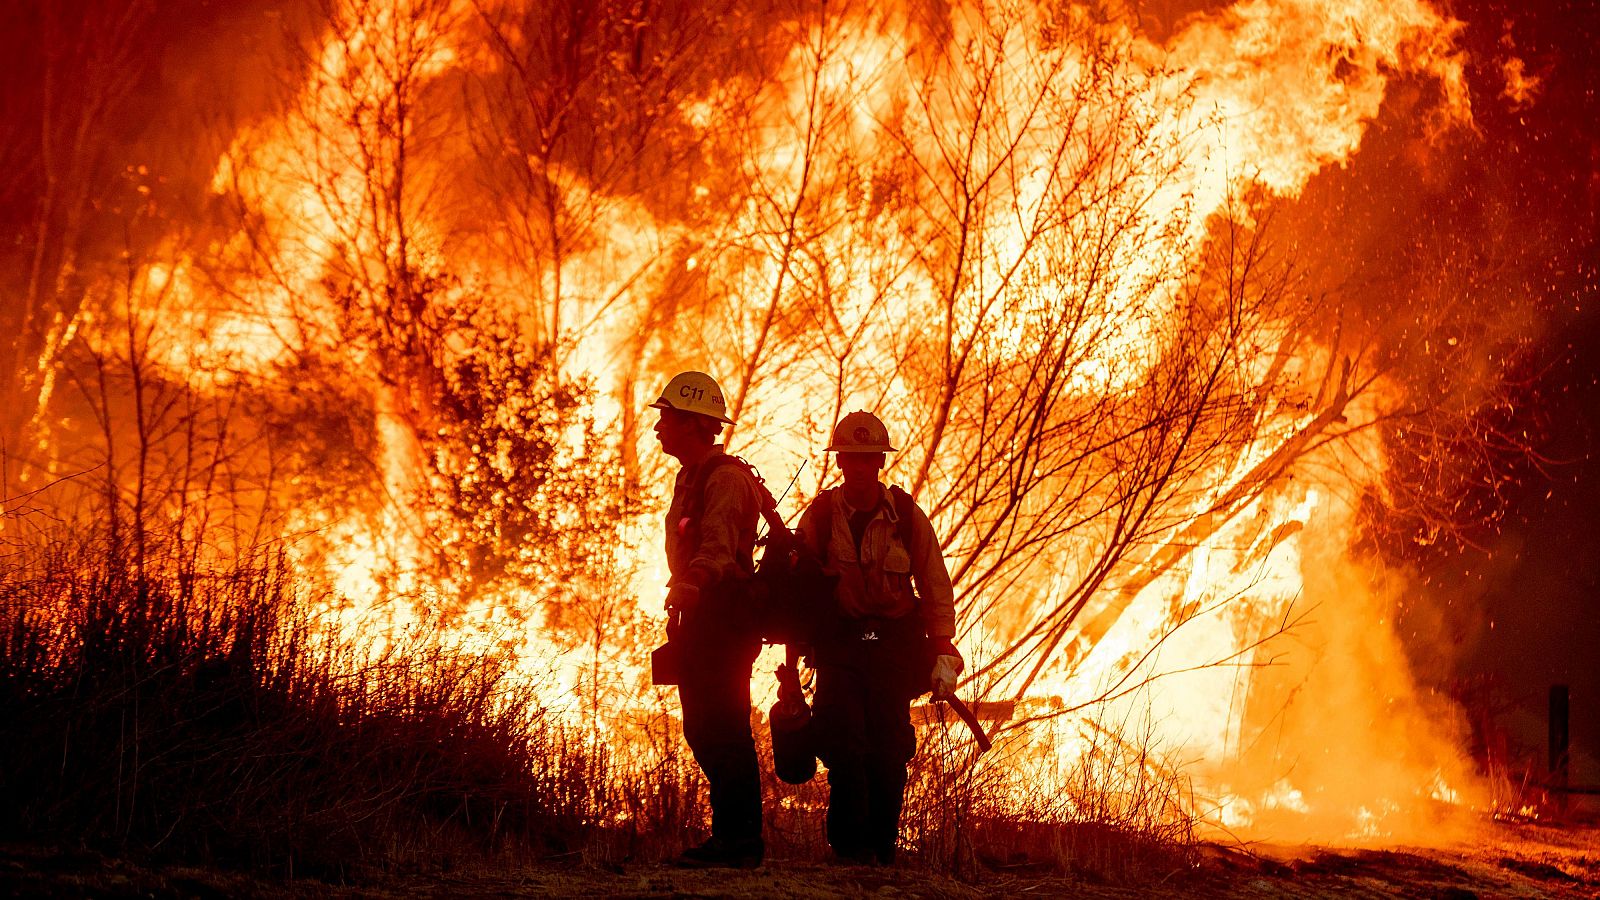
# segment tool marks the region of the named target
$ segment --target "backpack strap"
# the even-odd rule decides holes
[[[889,488],[896,512],[896,535],[904,549],[910,554],[912,545],[912,522],[915,503],[910,494],[896,485]],[[820,547],[819,556],[821,564],[826,565],[829,560],[828,554],[831,541],[833,494],[839,488],[831,488],[820,493],[814,503],[824,533],[818,536]]]
[[[753,479],[757,488],[759,512],[769,525],[769,539],[774,535],[788,535],[788,530],[777,510],[777,503],[759,472],[743,458],[724,453],[720,453],[706,460],[695,474],[684,516],[689,522],[687,537],[681,550],[691,558],[698,549],[700,542],[700,526],[705,504],[705,497],[710,478],[714,471],[725,464],[735,464],[742,467]],[[753,560],[747,564],[753,568]]]
[[[912,553],[912,524],[916,507],[915,502],[909,493],[895,484],[889,488],[894,502],[897,517],[896,528],[897,535],[909,559]],[[922,598],[918,596],[915,576],[911,580],[911,590],[914,600],[920,604]]]
[[[829,553],[831,542],[832,518],[834,493],[838,488],[830,488],[820,492],[813,505],[817,510],[816,516],[820,523],[821,532],[817,537],[819,547],[817,556],[821,565],[826,566],[829,561]]]
[[[889,488],[893,500],[897,516],[896,529],[897,535],[903,547],[909,556],[912,545],[912,521],[915,504],[910,494],[895,484]]]

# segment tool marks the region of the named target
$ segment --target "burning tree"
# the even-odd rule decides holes
[[[1443,431],[1473,435],[1479,403],[1447,409],[1391,377],[1399,346],[1436,337],[1437,312],[1418,314],[1415,328],[1400,336],[1355,313],[1355,298],[1318,285],[1274,222],[1273,209],[1322,165],[1352,151],[1383,90],[1378,65],[1404,65],[1436,85],[1438,123],[1466,114],[1447,22],[1420,5],[1383,14],[1367,32],[1340,18],[1312,29],[1291,10],[1253,9],[1174,37],[1190,68],[1155,63],[1157,51],[1115,17],[1077,8],[1040,11],[993,3],[924,19],[857,8],[792,18],[793,48],[749,112],[766,143],[737,157],[750,187],[727,202],[727,222],[693,259],[719,289],[680,314],[713,330],[708,349],[741,379],[734,397],[765,441],[809,440],[851,406],[871,407],[910,427],[894,469],[935,515],[955,566],[965,621],[994,644],[979,681],[1022,698],[1039,687],[1071,698],[1054,716],[1195,669],[1221,669],[1203,707],[1234,723],[1227,697],[1242,692],[1257,715],[1277,702],[1250,695],[1248,669],[1281,658],[1261,647],[1295,620],[1301,588],[1275,570],[1303,565],[1303,528],[1355,532],[1354,507],[1365,484],[1381,492],[1384,450],[1376,430],[1425,415]],[[1280,29],[1263,69],[1336,51],[1331,83],[1299,76],[1280,97],[1231,96],[1210,67],[1256,15]],[[1217,758],[1256,736],[1227,725],[1200,739]],[[1295,117],[1330,90],[1345,107],[1331,123]],[[1377,666],[1403,665],[1391,647]],[[1447,750],[1440,768],[1463,777]],[[742,438],[759,457],[764,441]]]
[[[137,51],[155,16],[152,4],[85,4],[82,10],[65,10],[57,5],[23,6],[8,10],[5,51],[19,75],[2,94],[4,178],[0,182],[10,234],[3,251],[5,340],[0,362],[4,380],[5,412],[0,415],[0,440],[7,463],[3,479],[7,497],[36,488],[51,469],[31,448],[38,443],[63,359],[79,329],[82,298],[104,259],[118,247],[112,222],[135,214],[150,185],[114,160],[113,147],[127,135],[121,113],[148,62]],[[73,12],[108,23],[105,29],[77,28]]]
[[[583,577],[607,570],[603,551],[628,505],[588,412],[589,386],[560,369],[558,337],[528,330],[524,311],[448,260],[441,178],[450,161],[452,128],[461,121],[454,94],[441,81],[456,53],[454,32],[465,22],[450,3],[328,5],[321,29],[303,45],[306,80],[295,85],[283,124],[237,141],[220,174],[246,228],[244,275],[227,286],[239,295],[239,316],[258,315],[249,305],[265,292],[278,307],[270,351],[271,381],[303,380],[306,393],[360,391],[353,428],[378,436],[368,463],[380,473],[384,499],[373,508],[332,511],[337,517],[372,512],[390,533],[390,565],[417,565],[431,583],[462,599],[520,584],[551,602],[570,599]],[[303,495],[294,502],[316,508],[317,500]],[[513,604],[504,608],[519,617],[528,610]]]

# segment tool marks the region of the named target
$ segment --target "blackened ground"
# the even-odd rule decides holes
[[[1447,848],[1345,849],[1264,845],[1204,845],[1193,866],[1179,871],[1152,871],[1118,883],[1028,870],[985,870],[971,883],[933,874],[910,863],[892,869],[830,866],[774,859],[755,871],[684,871],[657,864],[599,868],[568,860],[524,861],[378,876],[356,886],[302,880],[269,880],[217,870],[114,859],[97,854],[26,845],[0,845],[0,897],[195,898],[270,897],[503,897],[526,896],[603,897],[853,897],[867,895],[902,897],[1070,896],[1088,898],[1160,897],[1237,898],[1288,897],[1537,898],[1600,897],[1600,827],[1486,824],[1476,840]]]

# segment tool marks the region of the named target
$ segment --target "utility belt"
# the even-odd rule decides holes
[[[836,667],[857,670],[877,683],[889,686],[910,698],[928,690],[928,676],[932,666],[931,643],[926,636],[921,616],[914,613],[894,618],[866,617],[836,618],[815,648],[815,662],[818,668]]]
[[[902,641],[923,636],[922,615],[915,610],[904,615],[846,615],[842,612],[836,612],[823,631],[837,641]]]
[[[922,630],[917,615],[908,615],[896,618],[874,617],[846,618],[842,617],[838,620],[833,637],[840,641],[878,642],[907,640],[913,636],[920,637]]]

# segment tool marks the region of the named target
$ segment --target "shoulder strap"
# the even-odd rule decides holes
[[[816,510],[816,517],[819,522],[820,533],[816,536],[819,546],[818,557],[821,564],[826,565],[829,559],[829,552],[831,544],[833,501],[836,488],[829,488],[820,492],[813,505]]]
[[[914,500],[909,493],[896,485],[889,488],[894,502],[897,516],[896,533],[909,558],[912,553],[913,519],[916,507]],[[916,581],[914,577],[911,582],[913,595],[920,606],[922,598],[916,587]]]
[[[909,555],[912,545],[912,523],[915,504],[909,493],[897,486],[891,486],[890,490],[894,503],[897,517],[896,534],[903,547]],[[816,515],[822,532],[818,537],[820,547],[819,556],[822,564],[827,565],[831,538],[833,495],[838,488],[831,488],[821,492],[813,504],[817,511]]]
[[[894,502],[897,518],[897,535],[908,554],[912,551],[912,524],[915,505],[914,501],[908,492],[896,485],[889,488]]]
[[[690,493],[684,514],[691,522],[691,527],[697,526],[705,507],[705,495],[711,474],[724,463],[731,463],[737,460],[733,457],[722,453],[708,459],[701,464],[690,487]]]
[[[723,454],[725,458],[743,467],[753,480],[757,489],[759,513],[769,526],[769,538],[776,535],[788,535],[789,531],[781,516],[777,511],[777,501],[766,484],[764,478],[752,464],[740,457]]]
[[[711,476],[715,470],[725,464],[735,464],[741,467],[752,477],[757,490],[760,515],[765,519],[769,527],[769,536],[781,533],[787,534],[787,527],[777,512],[777,503],[759,472],[743,458],[723,453],[712,457],[702,464],[694,479],[685,513],[692,537],[687,546],[698,549],[699,540],[699,527],[704,508],[706,490]]]

